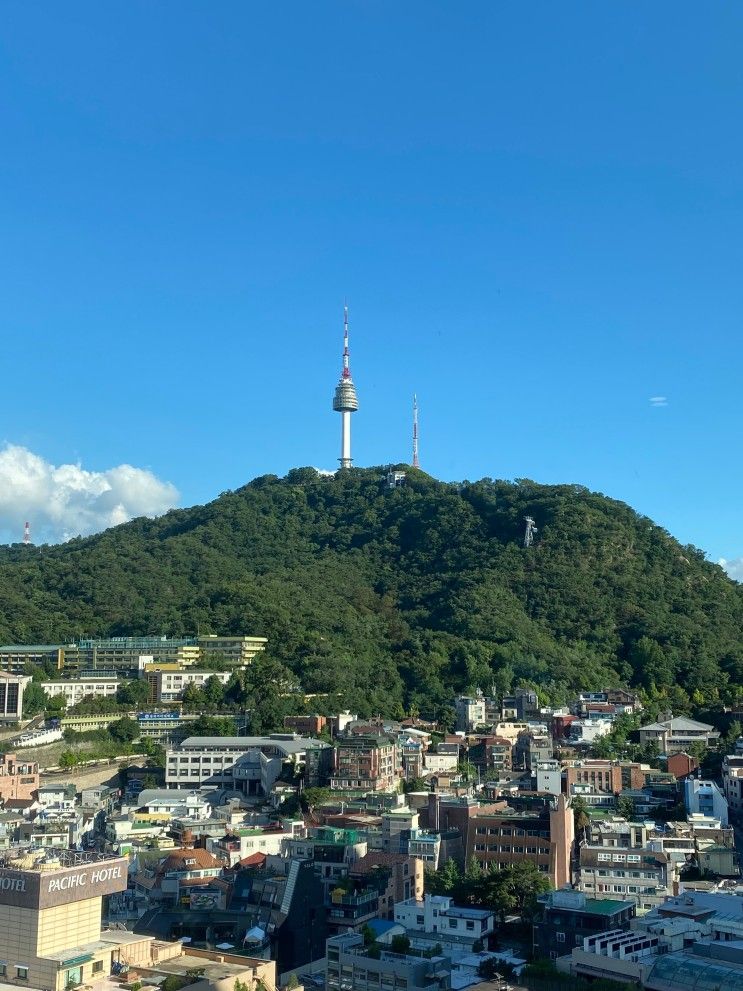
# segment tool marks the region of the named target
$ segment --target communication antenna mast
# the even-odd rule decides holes
[[[31,545],[31,539],[30,522],[26,521],[24,524],[24,528],[23,541],[24,545]]]
[[[532,547],[534,536],[538,529],[535,524],[535,520],[530,516],[526,516],[525,519],[526,525],[523,545],[525,548]]]
[[[418,447],[418,410],[417,397],[414,393],[413,402],[413,454],[412,465],[415,469],[420,467]]]

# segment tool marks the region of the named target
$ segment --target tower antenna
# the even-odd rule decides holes
[[[351,446],[351,414],[358,410],[358,400],[355,387],[351,376],[348,325],[348,307],[344,305],[344,341],[341,377],[336,387],[333,402],[333,410],[342,414],[341,450],[341,456],[339,460],[342,468],[348,468],[352,467]]]
[[[31,539],[30,522],[26,521],[24,524],[24,528],[23,541],[24,545],[31,545]]]
[[[530,516],[526,516],[525,521],[526,525],[523,546],[526,548],[531,547],[534,539],[534,535],[538,530],[535,524],[535,520]]]
[[[418,444],[418,407],[416,394],[414,394],[413,399],[413,453],[412,466],[415,468],[420,468]]]

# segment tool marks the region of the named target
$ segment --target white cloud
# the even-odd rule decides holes
[[[663,396],[654,396],[649,398],[649,401],[652,407],[664,407],[668,405],[667,397]]]
[[[331,470],[315,467],[314,469],[318,475],[325,477],[330,477],[336,474],[337,469]]]
[[[743,582],[743,557],[728,560],[724,558],[720,558],[717,563],[725,569],[730,577],[740,582]]]
[[[53,465],[23,446],[7,445],[0,453],[0,540],[14,542],[22,539],[24,521],[30,521],[34,543],[63,541],[79,535],[87,535],[121,523],[138,516],[157,516],[177,504],[179,496],[174,486],[159,479],[149,470],[123,465],[102,471],[86,471],[78,464]]]

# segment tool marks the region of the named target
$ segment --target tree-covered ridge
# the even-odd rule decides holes
[[[555,702],[572,690],[624,683],[661,687],[680,684],[709,698],[743,684],[743,590],[693,547],[682,547],[663,530],[625,505],[577,486],[544,486],[528,481],[445,484],[410,469],[405,487],[390,490],[383,469],[356,469],[325,478],[311,469],[296,469],[282,479],[267,475],[204,506],[174,511],[156,520],[139,519],[89,538],[54,547],[11,547],[0,550],[0,642],[59,642],[85,635],[248,633],[269,636],[271,657],[289,666],[306,693],[340,693],[344,702],[362,712],[395,712],[402,704],[425,710],[450,702],[452,689],[506,690],[524,680],[539,686]],[[540,535],[531,549],[521,547],[525,515],[536,518]]]

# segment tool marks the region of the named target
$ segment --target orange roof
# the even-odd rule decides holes
[[[240,860],[239,864],[244,867],[260,867],[264,865],[267,858],[266,854],[258,852],[248,856]]]

